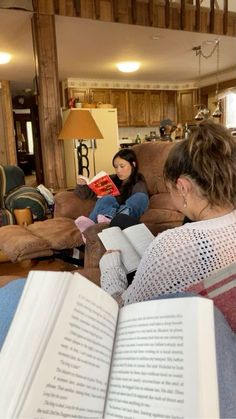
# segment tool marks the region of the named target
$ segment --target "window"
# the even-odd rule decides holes
[[[236,93],[230,93],[226,95],[225,100],[225,124],[227,128],[235,128],[236,126]]]

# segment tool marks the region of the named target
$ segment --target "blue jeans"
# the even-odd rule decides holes
[[[123,213],[132,216],[139,219],[146,209],[147,209],[149,201],[147,194],[141,192],[137,192],[129,197],[125,202],[125,204],[121,205],[117,202],[116,198],[110,195],[102,197],[97,200],[94,208],[88,217],[95,222],[97,222],[97,215],[101,214],[110,218],[114,218],[116,214]]]

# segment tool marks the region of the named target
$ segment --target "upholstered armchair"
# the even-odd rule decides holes
[[[18,187],[25,184],[24,171],[17,166],[10,165],[6,166],[0,165],[0,226],[8,225],[11,224],[15,224],[15,219],[14,215],[11,211],[6,208],[5,202],[5,198],[9,191]]]
[[[46,200],[36,188],[27,186],[25,184],[25,176],[23,171],[20,167],[13,165],[6,165],[4,166],[0,165],[0,227],[7,225],[16,224],[16,220],[14,214],[14,210],[17,209],[30,208],[31,210],[33,219],[44,219],[47,206]]]

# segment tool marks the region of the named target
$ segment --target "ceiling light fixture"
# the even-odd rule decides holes
[[[195,105],[198,109],[197,115],[195,116],[195,120],[199,121],[201,120],[209,117],[210,112],[206,105],[201,104],[201,85],[200,87],[201,81],[201,57],[205,58],[203,59],[208,59],[212,57],[215,51],[217,52],[216,57],[216,90],[215,97],[216,99],[214,103],[216,106],[215,110],[212,114],[212,117],[219,118],[221,117],[222,113],[221,105],[221,101],[218,97],[219,87],[219,39],[215,39],[214,42],[214,46],[211,51],[208,55],[204,54],[202,47],[203,46],[197,46],[192,48],[198,58],[199,75],[198,73],[199,80],[198,95],[198,100],[199,104]],[[206,45],[206,41],[204,44]]]
[[[0,64],[4,64],[8,63],[11,59],[12,58],[11,54],[4,52],[0,52]]]
[[[138,62],[134,62],[129,61],[125,62],[121,62],[117,64],[117,69],[118,67],[119,71],[128,73],[137,71],[139,69],[141,64]]]

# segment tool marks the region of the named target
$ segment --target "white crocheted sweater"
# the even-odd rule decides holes
[[[230,214],[209,220],[189,223],[177,228],[167,230],[156,237],[146,251],[143,256],[131,285],[127,289],[127,282],[126,275],[121,263],[120,251],[106,254],[100,259],[101,281],[101,285],[110,295],[121,294],[122,299],[125,304],[146,300],[152,297],[185,290],[192,284],[194,284],[208,277],[213,273],[222,268],[236,261],[236,209]]]

